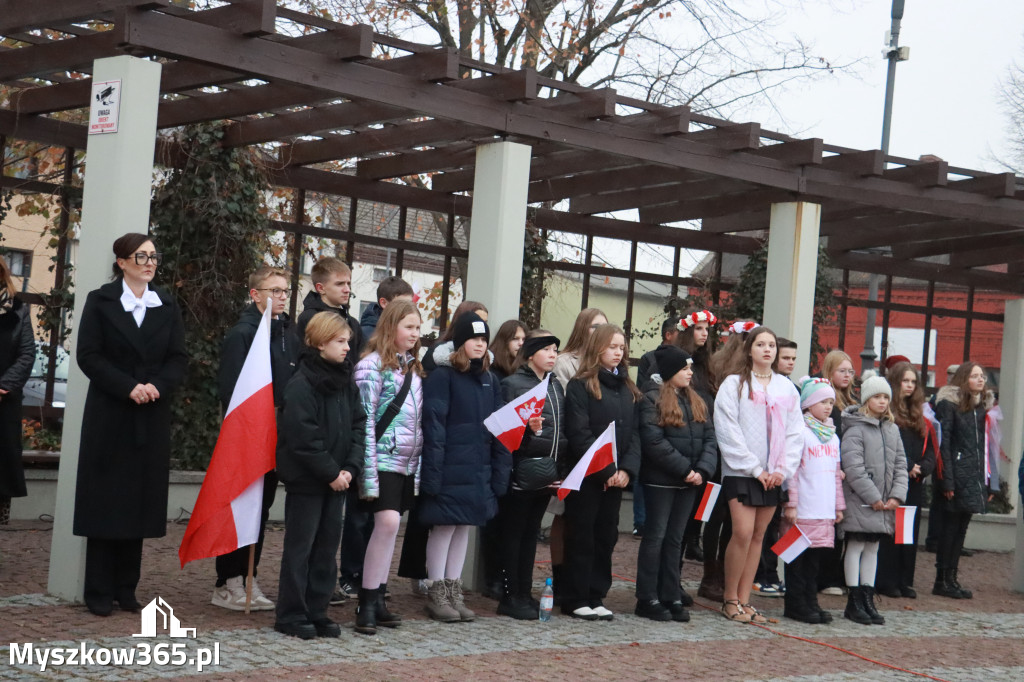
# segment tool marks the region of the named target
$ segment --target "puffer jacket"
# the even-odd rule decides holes
[[[497,498],[507,492],[511,467],[511,453],[483,426],[483,420],[503,405],[499,380],[489,371],[484,371],[479,361],[474,362],[467,371],[459,371],[451,365],[450,355],[434,355],[437,365],[424,382],[424,410],[423,415],[424,445],[422,458],[420,500],[417,508],[420,521],[425,525],[483,525],[497,514]]]
[[[841,527],[846,532],[895,534],[895,511],[875,511],[869,507],[877,501],[886,502],[891,498],[903,503],[906,499],[908,488],[908,473],[902,439],[895,423],[885,417],[881,420],[862,414],[857,406],[849,406],[843,413],[843,434],[841,444],[841,463],[845,476],[843,487],[846,509]]]
[[[375,352],[364,357],[356,366],[354,378],[359,390],[363,408],[367,416],[365,454],[359,492],[361,499],[375,499],[379,494],[378,472],[390,472],[415,476],[415,489],[418,495],[420,480],[420,460],[423,447],[422,414],[422,378],[417,375],[413,375],[409,392],[400,410],[380,439],[376,439],[376,422],[384,413],[401,388],[405,375],[402,370],[382,369],[380,355]],[[411,354],[405,358],[411,360]]]
[[[993,404],[993,396],[991,392],[971,410],[962,413],[959,407],[960,392],[956,386],[944,386],[937,393],[936,415],[941,425],[942,440],[940,450],[942,469],[941,489],[945,492],[954,492],[952,506],[959,511],[981,513],[985,511],[988,493],[985,488],[986,469],[985,422],[986,412]],[[988,482],[991,492],[999,492],[998,462],[991,463],[993,474]]]
[[[355,482],[362,468],[364,455],[366,419],[357,388],[352,380],[351,365],[346,362],[339,365],[327,362],[312,350],[306,350],[301,358],[298,370],[286,387],[284,408],[280,418],[281,426],[279,430],[284,443],[277,457],[277,472],[288,493],[313,494],[344,494],[329,487],[342,471],[348,471]]]
[[[626,471],[631,482],[635,482],[640,465],[639,405],[625,383],[623,377],[601,368],[598,374],[602,395],[601,399],[595,398],[588,390],[584,381],[576,378],[569,381],[566,391],[566,434],[569,441],[569,467],[574,467],[611,422],[615,422],[618,469]],[[616,464],[609,464],[605,469],[590,476],[588,480],[603,483],[615,473]]]
[[[639,480],[643,484],[680,488],[689,486],[683,480],[693,471],[697,471],[704,481],[708,481],[714,474],[718,464],[718,451],[710,406],[706,421],[694,422],[692,407],[684,396],[678,396],[678,402],[683,414],[684,426],[659,426],[658,404],[661,390],[660,386],[647,391],[640,407],[641,462]],[[660,375],[655,374],[652,379],[656,377],[660,382]]]
[[[568,440],[565,434],[565,396],[562,386],[553,375],[549,374],[549,381],[545,403],[542,412],[543,421],[540,435],[536,435],[530,427],[526,429],[520,447],[513,453],[513,469],[522,459],[545,457],[551,457],[555,459],[559,475],[563,479],[570,471],[567,458]],[[529,366],[524,365],[510,376],[501,381],[504,402],[508,403],[536,387],[541,381]]]

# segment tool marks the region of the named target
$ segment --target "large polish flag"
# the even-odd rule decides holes
[[[790,563],[804,551],[810,547],[811,542],[797,525],[793,525],[791,529],[776,543],[771,548],[786,564]]]
[[[257,542],[260,523],[264,475],[275,467],[275,450],[277,438],[272,382],[270,348],[270,317],[272,306],[268,298],[268,303],[236,383],[206,475],[179,550],[181,567],[193,560],[218,556]]]
[[[894,543],[899,544],[912,545],[915,543],[914,534],[914,520],[917,510],[917,506],[901,506],[897,508],[895,516],[895,534]]]
[[[520,447],[529,419],[540,415],[545,404],[550,376],[550,372],[537,386],[497,410],[485,419],[483,424],[509,451],[515,451]]]
[[[563,482],[557,492],[558,498],[563,500],[572,491],[578,491],[583,480],[588,475],[599,472],[611,464],[617,463],[617,450],[615,438],[615,422],[612,421],[601,435],[597,438]]]
[[[721,489],[721,485],[713,482],[708,481],[706,485],[702,498],[697,508],[695,515],[695,519],[702,522],[709,522]]]

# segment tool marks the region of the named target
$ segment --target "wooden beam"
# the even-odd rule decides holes
[[[538,73],[532,69],[526,69],[497,74],[485,77],[452,80],[451,86],[459,89],[482,94],[508,101],[526,101],[538,99]]]
[[[810,138],[765,146],[749,151],[749,153],[782,161],[788,164],[800,166],[821,164],[823,160],[823,140],[819,138]]]
[[[295,136],[318,134],[337,129],[352,129],[378,122],[386,123],[409,118],[409,111],[391,105],[368,102],[351,102],[340,104],[318,107],[297,112],[237,122],[228,129],[223,142],[229,146],[241,146],[285,139]]]
[[[979,225],[979,233],[968,236],[960,236],[943,239],[934,237],[924,241],[896,244],[892,246],[893,257],[901,259],[919,258],[998,247],[1004,248],[1021,245],[1024,241],[1024,230],[1011,232],[1007,231],[992,233]],[[966,234],[969,230],[964,230],[959,234]]]
[[[11,111],[0,109],[0,133],[8,136],[56,146],[72,147],[85,150],[87,141],[87,126],[80,124],[69,123],[53,119],[35,116],[21,116]]]
[[[310,103],[330,97],[329,93],[304,86],[285,83],[271,83],[219,93],[160,103],[157,126],[161,128],[175,127],[205,121],[228,119],[260,112]]]
[[[978,235],[1011,232],[1020,228],[963,220],[949,220],[942,222],[938,221],[916,225],[908,225],[896,228],[884,227],[868,227],[858,230],[849,230],[844,234],[834,234],[829,237],[830,248],[841,250],[854,250],[874,247],[895,246],[917,242],[934,242],[938,240],[961,237],[967,234]]]
[[[126,6],[149,7],[166,7],[170,0],[60,0],[60,2],[48,2],[44,9],[40,3],[23,0],[0,0],[0,36],[48,27],[55,23],[76,23]]]
[[[834,252],[829,248],[829,253],[834,265],[841,268],[845,267],[855,271],[939,282],[1019,293],[1024,293],[1024,277],[1013,276],[1005,274],[975,270],[955,270],[942,263],[928,263],[920,261],[902,261],[883,256]]]
[[[661,169],[661,177],[657,178],[657,169],[650,167],[632,167],[575,174],[567,177],[544,179],[530,184],[529,202],[554,201],[569,198],[575,203],[580,196],[586,196],[605,189],[614,189],[639,183],[646,177],[648,183],[659,185],[648,189],[644,196],[650,198],[661,197],[660,203],[677,202],[681,196],[687,196],[687,189],[694,196],[700,196],[699,192],[708,192],[709,182],[718,187],[724,186],[733,188],[741,184],[721,179],[708,180],[703,175]],[[616,197],[626,193],[635,196],[638,190],[634,188],[615,193]],[[680,181],[701,179],[697,183]],[[575,214],[584,212],[570,208]],[[649,201],[638,205],[651,205]]]
[[[757,149],[760,145],[760,137],[761,129],[759,123],[742,123],[721,126],[689,132],[684,139],[690,141],[708,143],[721,148],[731,150],[746,150]]]
[[[977,177],[954,181],[948,183],[948,188],[995,197],[1015,197],[1017,179],[1014,173],[1000,173],[991,175]]]
[[[360,59],[373,59],[373,27],[366,25],[354,25],[352,26],[341,26],[324,31],[296,37],[274,35],[270,39],[286,44],[303,48],[341,60]]]
[[[885,168],[885,156],[881,150],[869,150],[865,151],[849,152],[823,157],[821,166],[826,169],[863,176],[882,176]]]
[[[359,161],[357,165],[357,176],[364,179],[381,179],[402,177],[444,170],[461,168],[474,164],[476,154],[476,145],[460,143],[431,150],[407,153],[399,155]]]
[[[883,177],[890,180],[896,180],[926,187],[936,187],[945,186],[948,181],[949,164],[944,161],[934,161],[904,166],[899,168],[888,169],[883,172]]]
[[[53,72],[63,72],[90,71],[94,60],[116,53],[117,37],[114,32],[104,32],[86,36],[51,41],[41,44],[18,48],[0,50],[0,82],[45,76]]]
[[[775,189],[752,189],[742,192],[692,200],[684,200],[668,205],[640,208],[640,217],[643,222],[656,223],[666,223],[747,212],[768,208],[773,203],[798,200],[793,193]]]
[[[1013,241],[1013,245],[1004,245],[992,248],[980,248],[967,251],[956,251],[950,254],[949,266],[953,268],[970,268],[1000,264],[1016,263],[1024,259],[1024,240],[1021,235],[1017,235]]]
[[[537,101],[538,106],[550,111],[560,111],[569,113],[574,116],[589,119],[607,118],[615,116],[616,110],[616,91],[610,87],[594,90],[589,90],[576,93],[564,93],[552,98],[543,99]]]

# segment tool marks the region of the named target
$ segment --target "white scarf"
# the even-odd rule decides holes
[[[155,291],[147,287],[147,289],[141,298],[137,298],[125,282],[122,279],[123,292],[120,300],[126,312],[131,312],[138,327],[142,325],[147,308],[162,307],[162,302]]]

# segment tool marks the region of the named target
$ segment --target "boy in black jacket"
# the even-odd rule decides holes
[[[227,333],[222,344],[221,360],[218,376],[218,390],[223,409],[227,409],[236,383],[260,323],[268,298],[272,300],[271,351],[272,386],[275,406],[279,410],[283,403],[285,387],[294,372],[298,357],[299,345],[288,316],[284,311],[289,296],[289,282],[287,272],[264,265],[249,277],[251,303],[242,311],[239,321]],[[248,570],[249,547],[243,547],[215,558],[217,581],[211,604],[231,610],[244,610],[246,594],[244,580]],[[266,523],[276,494],[277,478],[275,471],[269,471],[264,478],[261,522],[254,562],[254,578],[260,560]],[[253,580],[251,610],[272,610],[274,605]],[[278,457],[281,450],[281,441],[279,428]]]
[[[317,261],[311,269],[311,278],[315,290],[308,293],[303,301],[304,311],[297,317],[296,334],[300,345],[303,343],[306,327],[313,316],[320,312],[333,312],[341,316],[351,330],[349,364],[354,365],[358,361],[364,341],[358,321],[349,314],[352,281],[351,268],[343,261],[335,257],[324,257]]]
[[[346,491],[362,469],[366,417],[352,374],[351,364],[344,361],[349,352],[350,327],[337,315],[325,312],[313,316],[306,328],[304,351],[297,372],[287,386],[280,432],[285,442],[277,461],[278,473],[286,488],[285,531],[275,628],[279,632],[305,639],[340,636],[340,627],[328,618],[326,613],[336,578],[335,554],[339,548]]]

